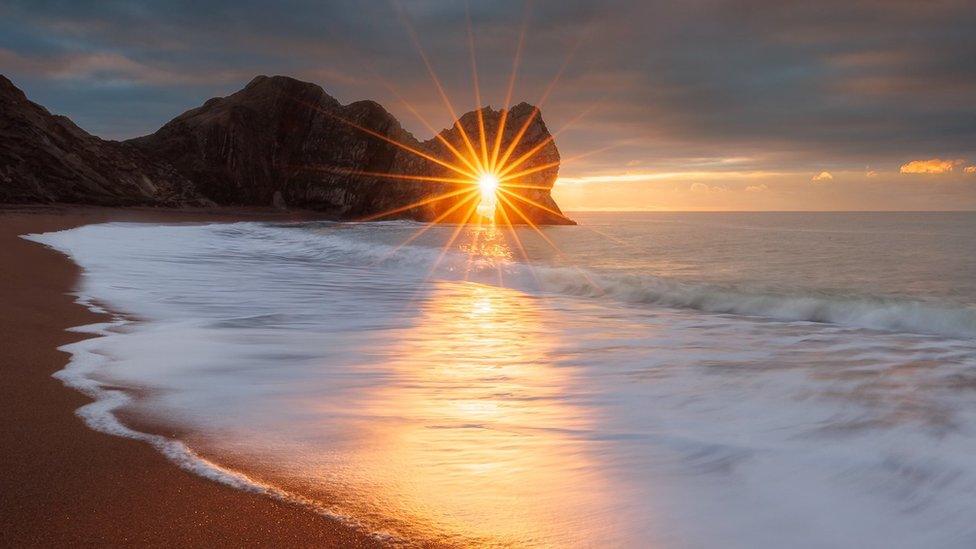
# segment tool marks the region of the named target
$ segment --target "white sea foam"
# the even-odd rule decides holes
[[[976,337],[976,307],[892,297],[880,297],[795,290],[773,293],[721,285],[688,283],[643,273],[607,274],[584,267],[554,267],[543,265],[521,265],[516,261],[505,265],[508,273],[524,289],[530,289],[534,282],[542,281],[542,290],[570,295],[616,299],[635,304],[688,308],[706,312],[748,315],[780,320],[831,323],[854,327],[966,338]],[[440,257],[439,275],[466,274],[470,277],[468,256],[458,251],[444,256],[439,248],[426,246],[401,246],[362,239],[334,229],[330,232],[283,230],[275,227],[242,225],[237,230],[258,232],[288,248],[290,252],[304,255],[335,254],[358,261],[383,262],[398,269],[413,269],[417,274],[426,273],[432,263]],[[496,264],[487,265],[484,281],[491,282]]]
[[[796,290],[789,292],[760,291],[721,285],[688,283],[643,273],[609,274],[582,267],[553,267],[535,264],[531,268],[516,261],[507,265],[508,273],[527,290],[540,278],[543,283],[542,290],[573,295],[619,299],[636,304],[689,308],[709,312],[759,316],[777,320],[818,322],[873,329],[969,338],[976,337],[976,307],[894,297],[881,297]],[[280,231],[276,228],[241,225],[238,230],[258,231],[281,243],[287,242],[290,252],[302,254],[340,253],[356,260],[379,262],[425,274],[435,259],[441,258],[439,275],[448,276],[470,268],[467,256],[457,252],[443,256],[440,249],[433,247],[386,244],[345,235],[341,232]],[[495,264],[489,264],[487,270],[493,271]],[[491,272],[483,280],[491,281]]]
[[[303,505],[404,539],[474,545],[560,546],[605,543],[621,546],[821,547],[825,546],[970,547],[976,540],[971,496],[976,490],[976,401],[971,390],[976,369],[971,310],[963,275],[943,293],[911,293],[915,279],[930,289],[952,273],[891,272],[871,263],[862,269],[886,274],[874,287],[850,283],[829,292],[812,283],[776,285],[741,266],[735,254],[717,258],[716,271],[687,277],[688,261],[673,267],[620,255],[568,228],[550,232],[579,269],[525,237],[534,268],[510,257],[470,260],[465,253],[441,253],[440,246],[453,229],[434,229],[408,247],[398,247],[417,225],[242,224],[179,226],[108,224],[30,237],[70,254],[84,270],[82,296],[141,319],[84,328],[100,336],[66,347],[74,359],[59,377],[97,400],[78,412],[95,429],[147,441],[185,469],[233,486]],[[261,465],[244,473],[220,467],[177,440],[131,431],[111,413],[122,406],[181,425],[201,454]],[[702,236],[695,234],[674,244],[675,255]],[[343,495],[335,505],[321,507],[322,493]],[[116,387],[145,387],[137,400]],[[778,259],[806,267],[805,254]],[[664,241],[666,235],[650,232],[647,240]]]
[[[94,401],[77,409],[75,413],[93,430],[111,435],[140,441],[149,444],[177,466],[188,472],[235,489],[268,497],[305,508],[315,513],[364,531],[375,538],[397,546],[403,541],[389,532],[368,529],[353,517],[336,512],[320,502],[255,479],[243,473],[217,464],[199,455],[180,440],[135,430],[121,422],[114,413],[133,402],[133,397],[122,389],[106,388],[103,382],[97,380],[97,375],[111,359],[96,351],[106,343],[100,338],[119,337],[119,331],[131,322],[116,314],[113,320],[71,328],[72,332],[87,334],[94,337],[58,347],[58,349],[71,355],[70,363],[52,375],[67,386],[89,396]],[[112,313],[99,305],[89,296],[80,292],[76,301],[93,312],[101,314]]]

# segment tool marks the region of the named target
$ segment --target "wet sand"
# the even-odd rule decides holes
[[[0,546],[128,545],[183,546],[377,546],[373,539],[334,520],[259,495],[244,493],[182,471],[146,444],[89,430],[73,412],[90,399],[64,386],[50,375],[64,367],[70,357],[56,348],[88,336],[64,331],[71,327],[105,320],[76,303],[70,293],[78,281],[79,269],[66,256],[18,237],[27,233],[55,231],[104,221],[221,221],[266,219],[287,220],[309,219],[306,214],[216,210],[194,212],[141,209],[112,209],[69,207],[0,208],[0,405]]]

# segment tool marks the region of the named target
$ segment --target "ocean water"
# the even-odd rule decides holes
[[[407,222],[371,223],[102,224],[28,237],[69,254],[85,270],[79,294],[83,302],[121,314],[114,322],[79,329],[99,336],[68,347],[74,360],[58,377],[98,399],[78,412],[94,428],[152,443],[181,466],[221,482],[311,507],[397,544],[513,546],[727,547],[976,547],[976,214],[964,213],[577,213],[580,226],[509,231],[489,227],[425,226]],[[143,433],[132,426],[147,422],[172,426],[179,439]]]

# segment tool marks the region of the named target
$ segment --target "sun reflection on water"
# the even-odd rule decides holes
[[[307,392],[289,393],[278,412],[289,416],[278,437],[262,431],[261,441],[274,440],[260,459],[247,461],[256,477],[327,503],[328,508],[363,525],[368,531],[387,532],[422,545],[477,546],[557,546],[594,544],[614,526],[612,494],[619,493],[619,480],[608,476],[592,443],[598,417],[581,396],[586,391],[563,352],[565,343],[559,334],[569,321],[543,298],[499,285],[460,280],[454,267],[449,280],[427,279],[399,322],[378,322],[374,329],[345,334],[337,346],[343,367],[324,366],[322,384],[310,383]],[[481,224],[464,226],[453,235],[461,240],[451,250],[467,254],[467,272],[473,280],[491,280],[514,260],[510,228]],[[443,263],[464,269],[464,260],[449,257]]]
[[[512,261],[514,256],[508,244],[508,238],[505,232],[494,224],[468,227],[469,237],[466,242],[461,243],[458,248],[460,252],[467,255],[469,259],[468,267],[470,271],[475,265],[498,270],[502,269],[503,265]]]
[[[382,513],[395,516],[398,528],[427,539],[466,543],[531,544],[553,524],[565,523],[565,513],[584,513],[604,491],[589,470],[587,459],[573,433],[588,428],[586,417],[561,397],[572,383],[571,370],[552,364],[557,343],[548,332],[546,314],[533,298],[514,290],[465,282],[437,282],[433,293],[422,303],[416,324],[404,334],[392,364],[397,383],[385,386],[367,400],[378,409],[370,412],[395,419],[384,423],[353,462],[377,468],[363,473],[377,490],[370,495],[382,503]]]

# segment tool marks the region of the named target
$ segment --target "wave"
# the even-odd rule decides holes
[[[92,430],[123,438],[137,440],[148,444],[177,466],[188,472],[237,490],[262,495],[286,503],[299,506],[317,514],[342,523],[385,543],[395,546],[402,544],[403,540],[394,534],[369,528],[351,516],[337,512],[314,500],[255,479],[241,472],[224,467],[201,456],[180,440],[136,430],[122,423],[115,412],[134,400],[125,390],[105,387],[96,377],[96,373],[111,359],[97,351],[103,338],[115,336],[131,321],[115,314],[111,321],[69,328],[69,331],[90,335],[94,337],[58,347],[58,349],[71,355],[70,363],[52,375],[65,385],[90,397],[94,401],[75,410],[75,414]],[[108,310],[95,304],[91,297],[79,293],[76,302],[99,314],[109,314]]]
[[[337,231],[297,231],[285,229],[273,237],[279,246],[285,242],[297,247],[306,247],[335,260],[339,255],[345,260],[381,265],[402,274],[409,272],[427,276],[432,262],[439,261],[437,274],[449,279],[470,268],[481,272],[467,273],[466,279],[495,284],[494,269],[506,268],[507,280],[529,291],[536,289],[561,295],[611,299],[633,304],[697,310],[710,313],[745,315],[783,321],[801,321],[832,324],[860,328],[959,338],[976,338],[976,308],[952,304],[920,301],[902,298],[861,295],[833,295],[817,292],[776,292],[685,282],[652,275],[603,273],[585,268],[555,267],[508,261],[503,264],[490,260],[470,262],[467,255],[459,253],[443,254],[440,248],[413,244],[404,247],[364,240],[360,234]],[[260,226],[250,225],[245,230],[252,231]],[[275,230],[265,224],[262,230]]]
[[[250,257],[265,259],[272,257],[326,264],[335,269],[373,267],[385,269],[391,283],[395,279],[408,284],[419,283],[431,275],[447,279],[463,279],[488,284],[497,283],[496,269],[505,269],[505,282],[525,291],[614,300],[635,305],[650,305],[697,310],[710,313],[744,315],[782,321],[800,321],[835,324],[850,327],[960,338],[976,338],[976,307],[905,298],[795,290],[774,291],[688,282],[647,274],[617,274],[582,268],[560,267],[522,263],[512,259],[487,258],[470,261],[468,255],[458,252],[445,254],[439,246],[414,242],[403,247],[401,230],[418,224],[398,221],[382,224],[321,223],[317,224],[270,224],[249,222],[209,225],[210,235],[217,238],[200,249],[200,254],[186,259],[206,261],[226,252],[231,262]],[[70,231],[25,237],[67,251],[73,238],[83,228]]]
[[[711,313],[753,316],[782,321],[802,321],[835,324],[859,328],[964,338],[976,337],[976,308],[884,297],[773,293],[767,293],[703,284],[686,283],[653,276],[627,275],[603,275],[560,268],[556,269],[538,269],[546,289],[561,294],[614,298],[629,303],[693,309]]]

